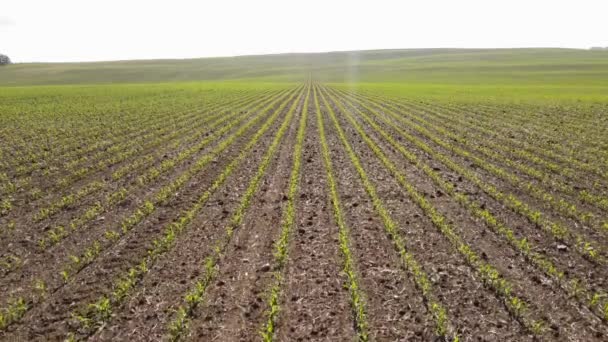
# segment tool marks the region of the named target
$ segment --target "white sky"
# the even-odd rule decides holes
[[[608,0],[392,0],[347,1],[337,0],[217,0],[213,1],[199,0],[4,0],[0,6],[0,53],[8,54],[15,62],[50,61],[80,61],[165,58],[179,58],[291,52],[306,52],[390,48],[460,47],[562,47],[585,48],[592,46],[608,46]]]

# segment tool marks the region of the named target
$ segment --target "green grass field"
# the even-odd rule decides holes
[[[593,51],[569,49],[548,49],[429,49],[389,50],[253,56],[173,60],[154,60],[78,63],[51,63],[17,64],[0,68],[0,86],[139,83],[194,82],[275,82],[284,83],[301,82],[311,75],[317,82],[343,84],[353,87],[368,87],[391,93],[425,97],[458,99],[475,101],[481,99],[515,101],[537,100],[546,101],[578,101],[605,102],[608,98],[608,51]]]

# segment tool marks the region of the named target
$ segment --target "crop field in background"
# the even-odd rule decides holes
[[[303,83],[245,82],[3,88],[0,105],[0,341],[56,340],[358,341],[605,341],[608,336],[608,108],[602,101],[497,101],[482,95],[420,96],[430,87],[414,91],[406,85],[321,83],[312,75]]]

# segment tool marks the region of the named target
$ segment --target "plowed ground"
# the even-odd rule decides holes
[[[350,341],[355,340],[400,341],[605,341],[608,337],[608,207],[605,136],[572,154],[567,154],[598,127],[584,120],[540,120],[519,107],[479,106],[425,102],[308,82],[291,88],[245,92],[216,97],[190,110],[161,112],[128,130],[100,133],[82,143],[108,142],[90,150],[77,145],[69,135],[53,137],[55,145],[44,163],[74,163],[91,169],[78,178],[61,166],[44,173],[40,166],[24,173],[16,156],[22,145],[4,139],[3,198],[13,205],[1,215],[0,249],[0,339],[8,341],[90,340],[117,341],[191,340],[196,341]],[[56,204],[94,182],[101,182],[99,188],[79,195],[69,205]],[[132,154],[99,167],[99,162],[136,146]],[[41,219],[40,210],[55,205],[55,212]],[[569,114],[546,108],[545,118]],[[124,189],[124,196],[113,202],[108,198]],[[123,177],[112,176],[122,168],[128,168]],[[36,188],[43,196],[31,198]]]

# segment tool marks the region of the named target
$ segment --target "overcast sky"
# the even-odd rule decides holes
[[[6,53],[16,62],[51,61],[80,61],[221,56],[252,54],[393,48],[464,47],[558,47],[587,48],[598,45],[608,47],[608,0],[578,0],[574,1],[552,0],[379,0],[367,1],[313,0],[301,1],[279,0],[162,0],[5,0],[0,7],[0,53]]]

